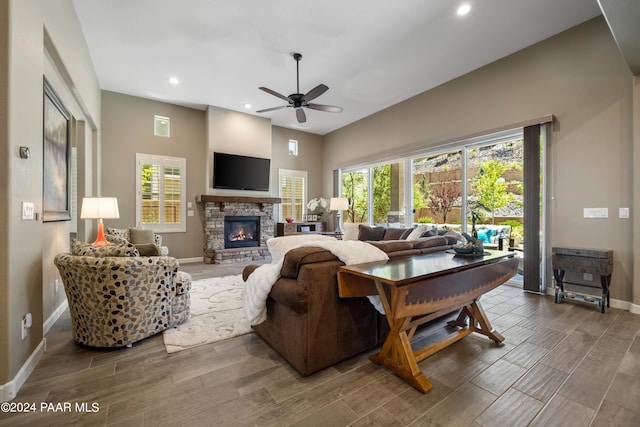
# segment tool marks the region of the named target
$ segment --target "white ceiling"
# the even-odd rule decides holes
[[[599,15],[597,0],[326,0],[322,1],[300,0],[73,0],[102,89],[202,109],[210,105],[271,118],[273,124],[323,135],[508,55]],[[305,109],[308,122],[298,125],[292,108],[257,115],[256,110],[287,104],[257,88],[265,86],[286,96],[296,91],[296,67],[291,54],[300,51],[300,92],[305,93],[322,82],[331,88],[313,102],[344,107],[343,113],[329,113]],[[466,2],[472,6],[471,12],[462,18],[456,15],[457,6]],[[166,80],[172,75],[181,82],[174,86]],[[245,102],[253,105],[250,110],[244,109]]]

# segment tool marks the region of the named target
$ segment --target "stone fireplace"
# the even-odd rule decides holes
[[[203,262],[211,264],[219,264],[268,260],[270,256],[265,242],[274,236],[275,223],[274,218],[274,204],[282,202],[280,198],[200,195],[196,199],[203,211],[204,247]]]

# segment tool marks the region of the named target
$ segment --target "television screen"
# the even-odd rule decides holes
[[[270,159],[245,156],[214,152],[213,179],[213,187],[223,189],[255,190],[260,191],[269,191],[270,165]]]

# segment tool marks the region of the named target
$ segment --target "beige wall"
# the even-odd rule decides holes
[[[206,113],[207,135],[207,148],[206,155],[207,163],[206,180],[207,192],[201,194],[254,196],[258,197],[277,194],[277,187],[271,179],[269,192],[241,190],[213,189],[213,153],[218,152],[271,159],[272,153],[272,146],[271,123],[270,119],[255,116],[208,105]]]
[[[6,396],[19,385],[18,372],[32,354],[43,349],[43,324],[51,318],[63,299],[61,286],[57,294],[54,289],[55,271],[53,264],[53,255],[69,247],[69,222],[21,221],[21,201],[33,202],[38,213],[42,212],[42,162],[43,75],[49,79],[66,105],[76,117],[98,129],[100,122],[100,94],[92,63],[71,0],[50,1],[46,0],[2,0],[0,4],[0,17],[7,25],[1,25],[0,50],[2,69],[2,86],[8,86],[8,93],[1,98],[3,103],[0,112],[8,134],[2,136],[2,169],[6,176],[2,179],[1,196],[6,208],[0,217],[0,245],[3,255],[0,265],[0,311],[3,317],[0,329],[0,392]],[[30,312],[33,316],[33,324],[26,339],[21,339],[20,327],[23,316]],[[19,147],[24,145],[30,147],[31,157],[27,160],[18,158]],[[50,39],[56,59],[45,53],[44,39]]]
[[[186,201],[191,203],[195,216],[187,216],[186,232],[163,233],[163,243],[170,248],[170,255],[179,258],[202,257],[203,236],[201,220],[199,216],[195,201],[196,196],[207,192],[204,179],[206,163],[205,155],[207,148],[206,139],[205,112],[203,111],[107,91],[102,92],[102,195],[118,197],[120,218],[116,220],[105,220],[105,226],[110,226],[126,228],[136,226],[135,200],[135,161],[136,153],[170,156],[186,158],[187,172]],[[170,138],[154,136],[153,120],[155,115],[165,116],[171,119]]]
[[[322,191],[322,162],[323,150],[322,137],[318,135],[280,127],[272,126],[272,148],[271,181],[275,184],[274,191],[274,195],[278,196],[278,183],[279,169],[287,169],[292,170],[307,171],[308,185],[308,192],[309,198],[320,197],[329,197],[330,195],[324,195]],[[292,156],[288,154],[288,141],[291,139],[298,141],[298,156]]]
[[[548,168],[552,201],[548,207],[550,218],[549,245],[556,246],[606,247],[614,250],[614,265],[612,298],[640,305],[640,293],[633,291],[633,240],[631,219],[618,219],[618,207],[631,207],[633,200],[632,77],[617,48],[604,20],[597,18],[572,29],[325,136],[325,148],[323,164],[324,193],[329,193],[332,187],[331,170],[338,166],[357,162],[365,156],[401,149],[406,146],[433,147],[440,143],[550,114],[556,116],[551,143],[551,164]],[[609,207],[609,219],[582,219],[582,210],[586,207]]]
[[[119,197],[120,220],[105,220],[105,226],[128,227],[135,225],[135,154],[139,153],[185,157],[187,161],[187,200],[193,202],[194,217],[187,217],[187,233],[163,233],[163,240],[170,250],[171,255],[182,259],[201,258],[203,247],[202,213],[195,202],[196,195],[210,194],[212,153],[216,150],[251,156],[271,158],[271,196],[278,196],[278,168],[305,170],[309,173],[309,192],[314,197],[321,195],[322,183],[322,136],[271,126],[271,121],[215,107],[208,107],[207,112],[112,92],[102,91],[102,195]],[[153,136],[153,115],[167,116],[171,118],[171,138]],[[297,157],[288,156],[287,144],[289,139],[298,139],[301,154]],[[247,196],[264,195],[264,192],[242,191],[229,191],[223,193]],[[255,149],[251,149],[251,141],[255,141]],[[235,145],[227,145],[235,140]]]

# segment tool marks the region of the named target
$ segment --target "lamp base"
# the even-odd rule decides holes
[[[106,238],[104,234],[104,226],[102,222],[99,222],[98,227],[98,234],[96,239],[92,244],[92,246],[98,247],[102,247],[112,245],[114,244],[106,240]]]

